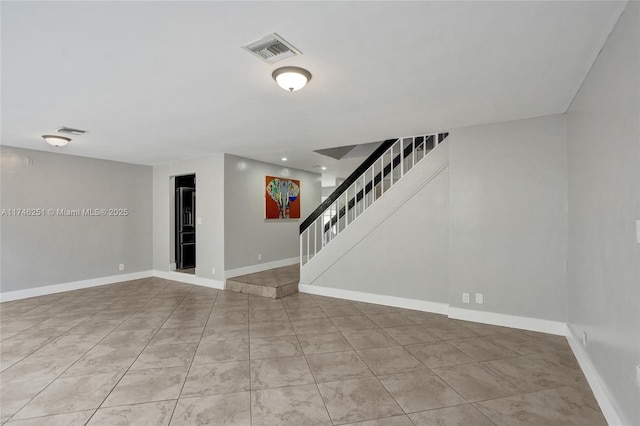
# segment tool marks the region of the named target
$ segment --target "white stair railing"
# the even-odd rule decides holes
[[[379,199],[407,173],[411,171],[415,165],[423,159],[447,137],[448,133],[407,137],[386,141],[385,144],[390,145],[386,150],[377,151],[363,163],[365,169],[361,166],[338,187],[328,198],[310,217],[305,220],[301,226],[300,241],[300,263],[301,267],[311,260]]]

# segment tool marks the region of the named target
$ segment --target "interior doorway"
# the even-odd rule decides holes
[[[179,176],[175,176],[175,249],[176,271],[179,272],[195,274],[196,260],[196,177],[194,173],[190,175]]]

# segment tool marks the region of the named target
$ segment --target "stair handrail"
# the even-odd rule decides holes
[[[376,184],[383,180],[386,176],[390,174],[399,163],[411,155],[416,147],[412,144],[410,144],[395,156],[391,161],[391,163],[386,166],[372,178],[371,182],[368,183],[349,200],[347,196],[347,203],[336,212],[324,226],[324,232],[326,232],[341,218],[346,214],[347,210],[354,206],[356,202],[357,202],[366,196],[369,192],[373,190]],[[437,135],[440,140],[441,143],[448,135],[448,133],[442,133]],[[436,135],[426,135],[422,143],[426,144],[428,139],[432,138]],[[401,139],[403,138],[396,139],[393,145]],[[339,193],[337,199],[343,194]],[[362,173],[356,178],[359,179]],[[384,154],[390,150],[390,147]],[[301,233],[305,231],[302,229]],[[380,158],[379,156],[376,160]]]
[[[334,239],[409,172],[434,149],[449,136],[449,132],[424,135],[385,140],[344,182],[342,182],[329,196],[300,226],[300,264],[301,268],[327,246]],[[422,156],[415,154],[423,150]],[[388,182],[384,180],[386,176],[390,177]],[[376,191],[379,184],[380,194]],[[384,158],[389,154],[388,160]]]
[[[398,141],[398,137],[394,139],[388,139],[381,143],[379,147],[368,157],[364,160],[362,164],[355,169],[315,210],[302,222],[299,228],[300,234],[301,234],[319,217],[323,214],[325,210],[333,204],[360,176],[383,155],[384,155],[391,146]]]

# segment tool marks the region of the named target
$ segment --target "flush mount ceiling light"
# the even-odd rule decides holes
[[[71,140],[70,138],[62,136],[52,135],[42,135],[43,139],[49,144],[56,147],[59,147],[67,145]]]
[[[299,90],[305,86],[312,77],[310,72],[302,68],[298,67],[289,66],[279,68],[273,71],[272,76],[279,86],[285,90],[292,92]]]

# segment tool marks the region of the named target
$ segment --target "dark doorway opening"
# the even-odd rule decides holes
[[[195,273],[196,261],[196,175],[175,176],[175,246],[176,270],[180,272]]]

